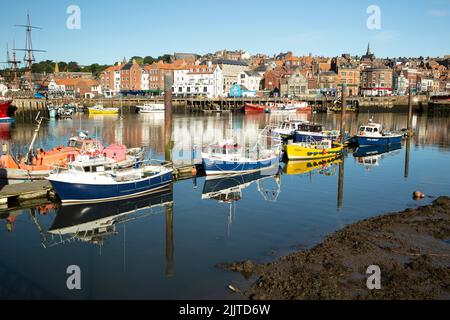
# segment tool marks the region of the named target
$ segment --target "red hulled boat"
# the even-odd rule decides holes
[[[5,122],[14,121],[14,118],[9,117],[8,112],[12,102],[12,100],[8,100],[2,101],[0,99],[0,122]]]
[[[246,113],[264,113],[268,112],[268,107],[263,105],[246,103],[244,107],[245,114]]]

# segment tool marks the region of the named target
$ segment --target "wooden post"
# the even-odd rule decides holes
[[[345,122],[346,104],[346,85],[344,84],[342,84],[341,107],[341,123],[340,127],[341,133],[341,142],[344,143],[345,141]]]
[[[173,112],[172,99],[173,73],[164,73],[164,94],[165,116],[165,161],[172,161],[171,151],[172,147],[172,140],[171,142],[172,134],[172,114]]]
[[[341,209],[343,205],[343,201],[344,185],[344,158],[343,156],[342,161],[339,165],[339,169],[338,186],[338,196],[337,205],[338,209]]]
[[[405,161],[404,176],[406,180],[409,176],[409,170],[410,152],[410,137],[407,137],[406,142],[406,146]]]
[[[408,109],[408,121],[407,126],[408,136],[411,136],[412,134],[412,120],[413,108],[412,87],[410,82],[409,88],[409,92]]]
[[[166,277],[172,277],[174,274],[174,249],[173,226],[173,204],[167,204],[166,207]]]

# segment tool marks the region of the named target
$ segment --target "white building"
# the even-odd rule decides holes
[[[251,58],[251,54],[247,51],[243,51],[241,57],[241,59],[246,60],[250,59]]]
[[[408,80],[403,73],[404,72],[400,72],[399,74],[394,75],[393,79],[394,85],[394,92],[398,95],[406,95],[406,94],[409,89],[409,82]]]
[[[434,83],[434,79],[430,78],[422,78],[418,84],[418,88],[419,92],[432,92],[433,90]]]
[[[149,79],[150,81],[149,72],[149,71],[144,69],[141,76],[141,90],[150,90],[150,84]]]
[[[260,89],[260,85],[262,80],[262,76],[257,72],[246,71],[242,71],[238,76],[237,83],[241,86],[245,86],[248,90],[253,91],[259,91]]]
[[[209,66],[201,65],[192,66],[174,71],[174,78],[173,93],[177,96],[204,96],[210,98],[215,98],[224,96],[224,79],[222,71],[219,66],[213,66],[210,64]]]

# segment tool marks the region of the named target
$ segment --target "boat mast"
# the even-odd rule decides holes
[[[24,51],[25,53],[24,60],[27,64],[26,67],[28,75],[28,79],[30,88],[30,90],[33,90],[32,77],[32,65],[35,60],[34,54],[32,53],[37,52],[45,52],[45,50],[39,50],[33,49],[32,42],[31,31],[34,29],[39,29],[41,30],[42,28],[34,26],[31,26],[30,21],[30,16],[28,12],[27,15],[27,20],[26,25],[16,25],[16,27],[21,27],[25,28],[26,32],[25,48],[19,49],[14,49],[14,51]]]
[[[43,120],[43,116],[39,119],[38,119],[40,115],[40,110],[37,115],[35,120],[38,124],[36,128],[31,142],[26,156],[26,160],[29,165],[30,163],[30,161],[29,160],[34,148],[34,144],[35,142],[40,129],[41,124]]]

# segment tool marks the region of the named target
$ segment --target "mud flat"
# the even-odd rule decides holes
[[[259,264],[248,261],[218,266],[242,273],[248,276],[254,273],[258,278],[248,289],[241,293],[244,298],[257,300],[286,299],[450,299],[450,224],[450,197],[440,197],[430,205],[369,219],[350,225],[326,238],[323,243],[311,249],[294,253],[268,264]],[[371,290],[367,289],[367,268],[372,265],[378,265],[381,270],[381,290]]]

